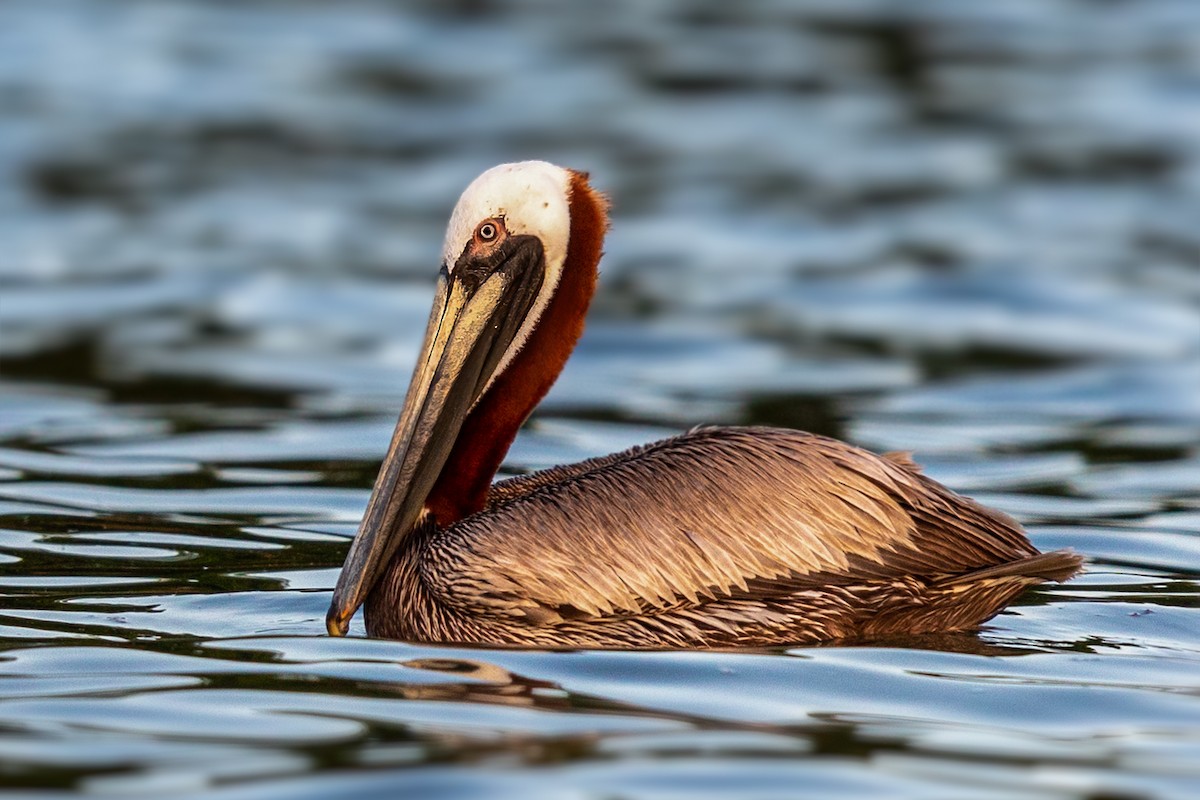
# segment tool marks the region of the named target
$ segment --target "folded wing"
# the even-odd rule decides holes
[[[762,428],[706,428],[644,447],[496,484],[486,513],[467,518],[433,537],[421,570],[440,602],[477,614],[524,618],[534,623],[570,618],[639,615],[705,603],[731,596],[758,596],[797,591],[818,582],[824,585],[911,576],[935,581],[1038,555],[1015,521],[927,479],[905,455],[879,456],[831,439],[790,430]]]

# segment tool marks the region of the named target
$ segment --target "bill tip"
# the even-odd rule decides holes
[[[349,620],[341,617],[335,609],[331,608],[326,617],[326,627],[329,635],[335,637],[342,637],[346,635],[349,625]]]

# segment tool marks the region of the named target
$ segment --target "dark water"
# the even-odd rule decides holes
[[[849,798],[1060,798],[1197,797],[1200,776],[1200,6],[1191,0],[664,3],[153,2],[5,0],[0,16],[0,785],[15,791],[128,797]],[[1033,591],[979,634],[919,638],[886,646],[745,653],[561,653],[449,649],[323,636],[322,614],[396,414],[426,314],[444,218],[461,187],[490,164],[534,156],[589,170],[616,207],[597,303],[577,357],[509,455],[509,473],[597,455],[706,422],[775,423],[833,434],[873,448],[914,450],[935,477],[1020,517],[1042,548],[1072,546],[1092,558],[1088,574],[1068,585]]]

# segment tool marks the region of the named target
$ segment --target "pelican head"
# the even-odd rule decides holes
[[[516,431],[558,374],[582,328],[582,320],[592,290],[605,222],[603,200],[588,187],[585,175],[540,160],[494,166],[471,183],[456,203],[447,229],[433,307],[406,399],[363,519],[340,574],[327,619],[329,633],[341,636],[402,541],[427,514],[439,525],[447,525],[482,507],[483,496]],[[541,343],[531,341],[552,317]],[[563,303],[560,288],[568,283],[579,288],[568,291]]]

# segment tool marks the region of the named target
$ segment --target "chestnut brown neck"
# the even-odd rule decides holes
[[[571,222],[567,250],[557,288],[523,346],[468,415],[448,459],[425,505],[443,528],[483,508],[489,487],[520,427],[557,379],[583,330],[586,313],[595,288],[603,238],[607,225],[606,200],[588,185],[586,173],[571,172],[569,205]]]

